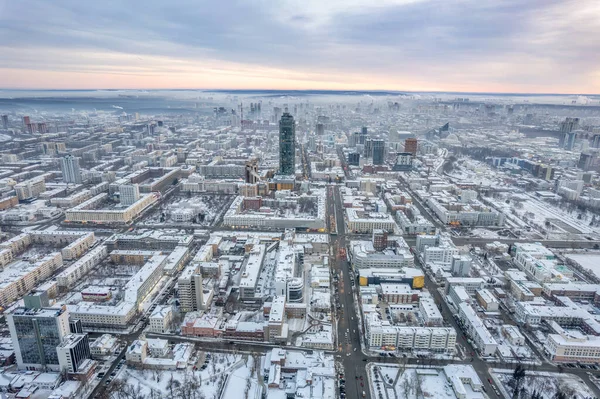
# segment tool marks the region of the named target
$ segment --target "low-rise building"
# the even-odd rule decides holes
[[[468,304],[463,302],[459,306],[459,317],[467,333],[471,338],[481,353],[485,356],[491,356],[495,354],[498,345],[496,340],[494,339],[472,307]]]
[[[487,311],[494,312],[498,311],[499,307],[499,303],[490,291],[486,289],[476,291],[476,297],[480,305]]]
[[[158,305],[152,313],[149,319],[149,328],[151,332],[164,334],[169,332],[170,328],[173,318],[173,311],[172,306],[168,305]]]
[[[90,345],[90,352],[92,357],[96,358],[108,356],[113,355],[119,348],[119,343],[118,339],[114,336],[109,334],[103,334],[92,342]]]

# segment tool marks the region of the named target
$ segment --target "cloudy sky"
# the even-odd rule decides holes
[[[232,88],[297,89],[357,89],[433,91],[600,93],[600,0],[245,0],[0,0],[0,88]]]

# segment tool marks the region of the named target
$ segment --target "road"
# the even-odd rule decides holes
[[[333,250],[334,258],[333,262],[334,272],[340,279],[338,285],[334,284],[337,289],[341,309],[337,313],[337,326],[338,348],[337,359],[343,363],[346,382],[346,398],[351,399],[362,397],[361,392],[366,391],[366,398],[370,397],[369,393],[366,370],[367,358],[362,352],[359,326],[357,314],[354,308],[354,289],[351,282],[351,269],[348,261],[338,256],[338,250],[347,246],[343,209],[338,186],[334,185],[328,187],[328,213],[336,216],[337,235],[331,235],[330,240]]]

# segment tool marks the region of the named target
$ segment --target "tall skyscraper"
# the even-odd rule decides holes
[[[8,325],[15,351],[18,368],[28,370],[43,370],[48,369],[58,371],[60,366],[57,348],[63,341],[64,337],[69,334],[69,327],[68,312],[65,307],[57,308],[27,309],[29,308],[19,307],[9,314],[7,318]]]
[[[563,133],[568,133],[578,129],[579,127],[579,123],[580,119],[578,118],[573,118],[567,117],[560,125],[560,131]]]
[[[363,154],[365,158],[372,158],[373,156],[373,140],[369,139],[366,139],[364,142],[364,154]]]
[[[28,116],[24,116],[23,119],[23,123],[24,127],[26,127],[31,123],[30,121],[30,117]]]
[[[316,134],[319,136],[323,136],[325,131],[324,126],[325,128],[324,124],[320,123],[317,123],[316,128]]]
[[[279,122],[279,151],[280,155],[279,160],[279,173],[283,175],[295,175],[295,122],[293,116],[286,111],[282,116]]]
[[[368,135],[368,131],[367,127],[362,127],[361,132],[362,135],[366,136]]]
[[[2,123],[3,129],[7,129],[8,127],[8,115],[2,115]]]
[[[365,144],[368,139],[367,140],[368,135],[366,129],[367,128],[363,128],[363,129],[360,134],[358,143],[356,144]]]
[[[360,143],[360,132],[352,132],[350,135],[348,142],[349,147],[356,147],[356,145]]]
[[[140,196],[139,190],[139,186],[136,184],[128,184],[126,185],[120,185],[119,187],[120,203],[125,206],[131,205],[138,201]]]
[[[560,131],[561,133],[559,137],[559,147],[563,149],[568,142],[571,138],[570,133],[579,128],[579,118],[573,118],[567,117],[564,121],[560,123]],[[574,144],[574,137],[573,142]]]
[[[71,155],[67,155],[61,159],[61,169],[63,176],[63,181],[67,183],[82,183],[82,178],[80,169],[79,164],[79,159]]]
[[[275,122],[279,121],[282,115],[282,109],[279,107],[274,107],[273,110],[273,122]]]
[[[347,161],[349,165],[355,166],[359,166],[360,162],[360,154],[357,152],[353,152],[348,154],[348,159]]]
[[[376,140],[372,140],[373,150],[373,164],[376,165],[380,165],[384,164],[385,158],[385,141],[381,139],[374,139]]]
[[[48,133],[48,128],[46,123],[37,123],[37,132],[42,133]]]
[[[418,142],[416,138],[407,138],[405,141],[404,148],[404,152],[408,152],[413,154],[413,156],[416,156],[418,147]]]
[[[568,151],[572,151],[574,148],[577,137],[577,132],[573,131],[572,132],[566,133],[565,148]]]

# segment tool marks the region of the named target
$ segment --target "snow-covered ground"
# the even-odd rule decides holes
[[[227,381],[226,390],[230,386],[235,387],[242,386],[242,394],[234,397],[243,397],[246,382],[241,380],[249,377],[252,360],[246,356],[230,354],[212,353],[210,360],[204,370],[194,370],[190,367],[184,370],[152,370],[148,369],[140,370],[127,367],[118,377],[126,383],[126,389],[133,388],[140,398],[148,399],[168,397],[171,392],[180,392],[185,387],[192,387],[195,392],[207,399],[217,399],[222,388]],[[237,382],[231,385],[229,381]]]
[[[399,399],[417,399],[421,398],[454,399],[458,397],[448,379],[448,377],[442,368],[432,368],[422,369],[409,367],[405,368],[400,365],[376,364],[369,366],[369,378],[371,394],[372,398]],[[472,391],[470,384],[464,384],[466,398],[483,398],[481,391]],[[463,366],[468,368],[475,377],[476,375],[471,366]]]
[[[564,392],[568,398],[583,399],[595,396],[590,388],[577,376],[570,374],[539,372],[527,372],[521,387],[528,393],[525,397],[528,397],[535,391],[541,394],[544,399],[553,399],[558,391]],[[512,396],[512,389],[509,385],[513,374],[513,370],[501,369],[493,369],[493,378],[501,383],[503,392],[508,393],[508,397]]]
[[[596,253],[594,254],[569,254],[565,256],[570,259],[571,259],[581,265],[583,268],[591,270],[596,276],[600,277],[600,254]]]
[[[496,232],[482,228],[476,228],[472,230],[471,229],[470,233],[472,236],[484,238],[503,238],[496,233]]]
[[[238,366],[233,372],[228,375],[222,398],[239,398],[258,399],[261,395],[261,387],[258,382],[255,372],[254,361],[252,358],[248,358],[245,363],[241,361]]]

